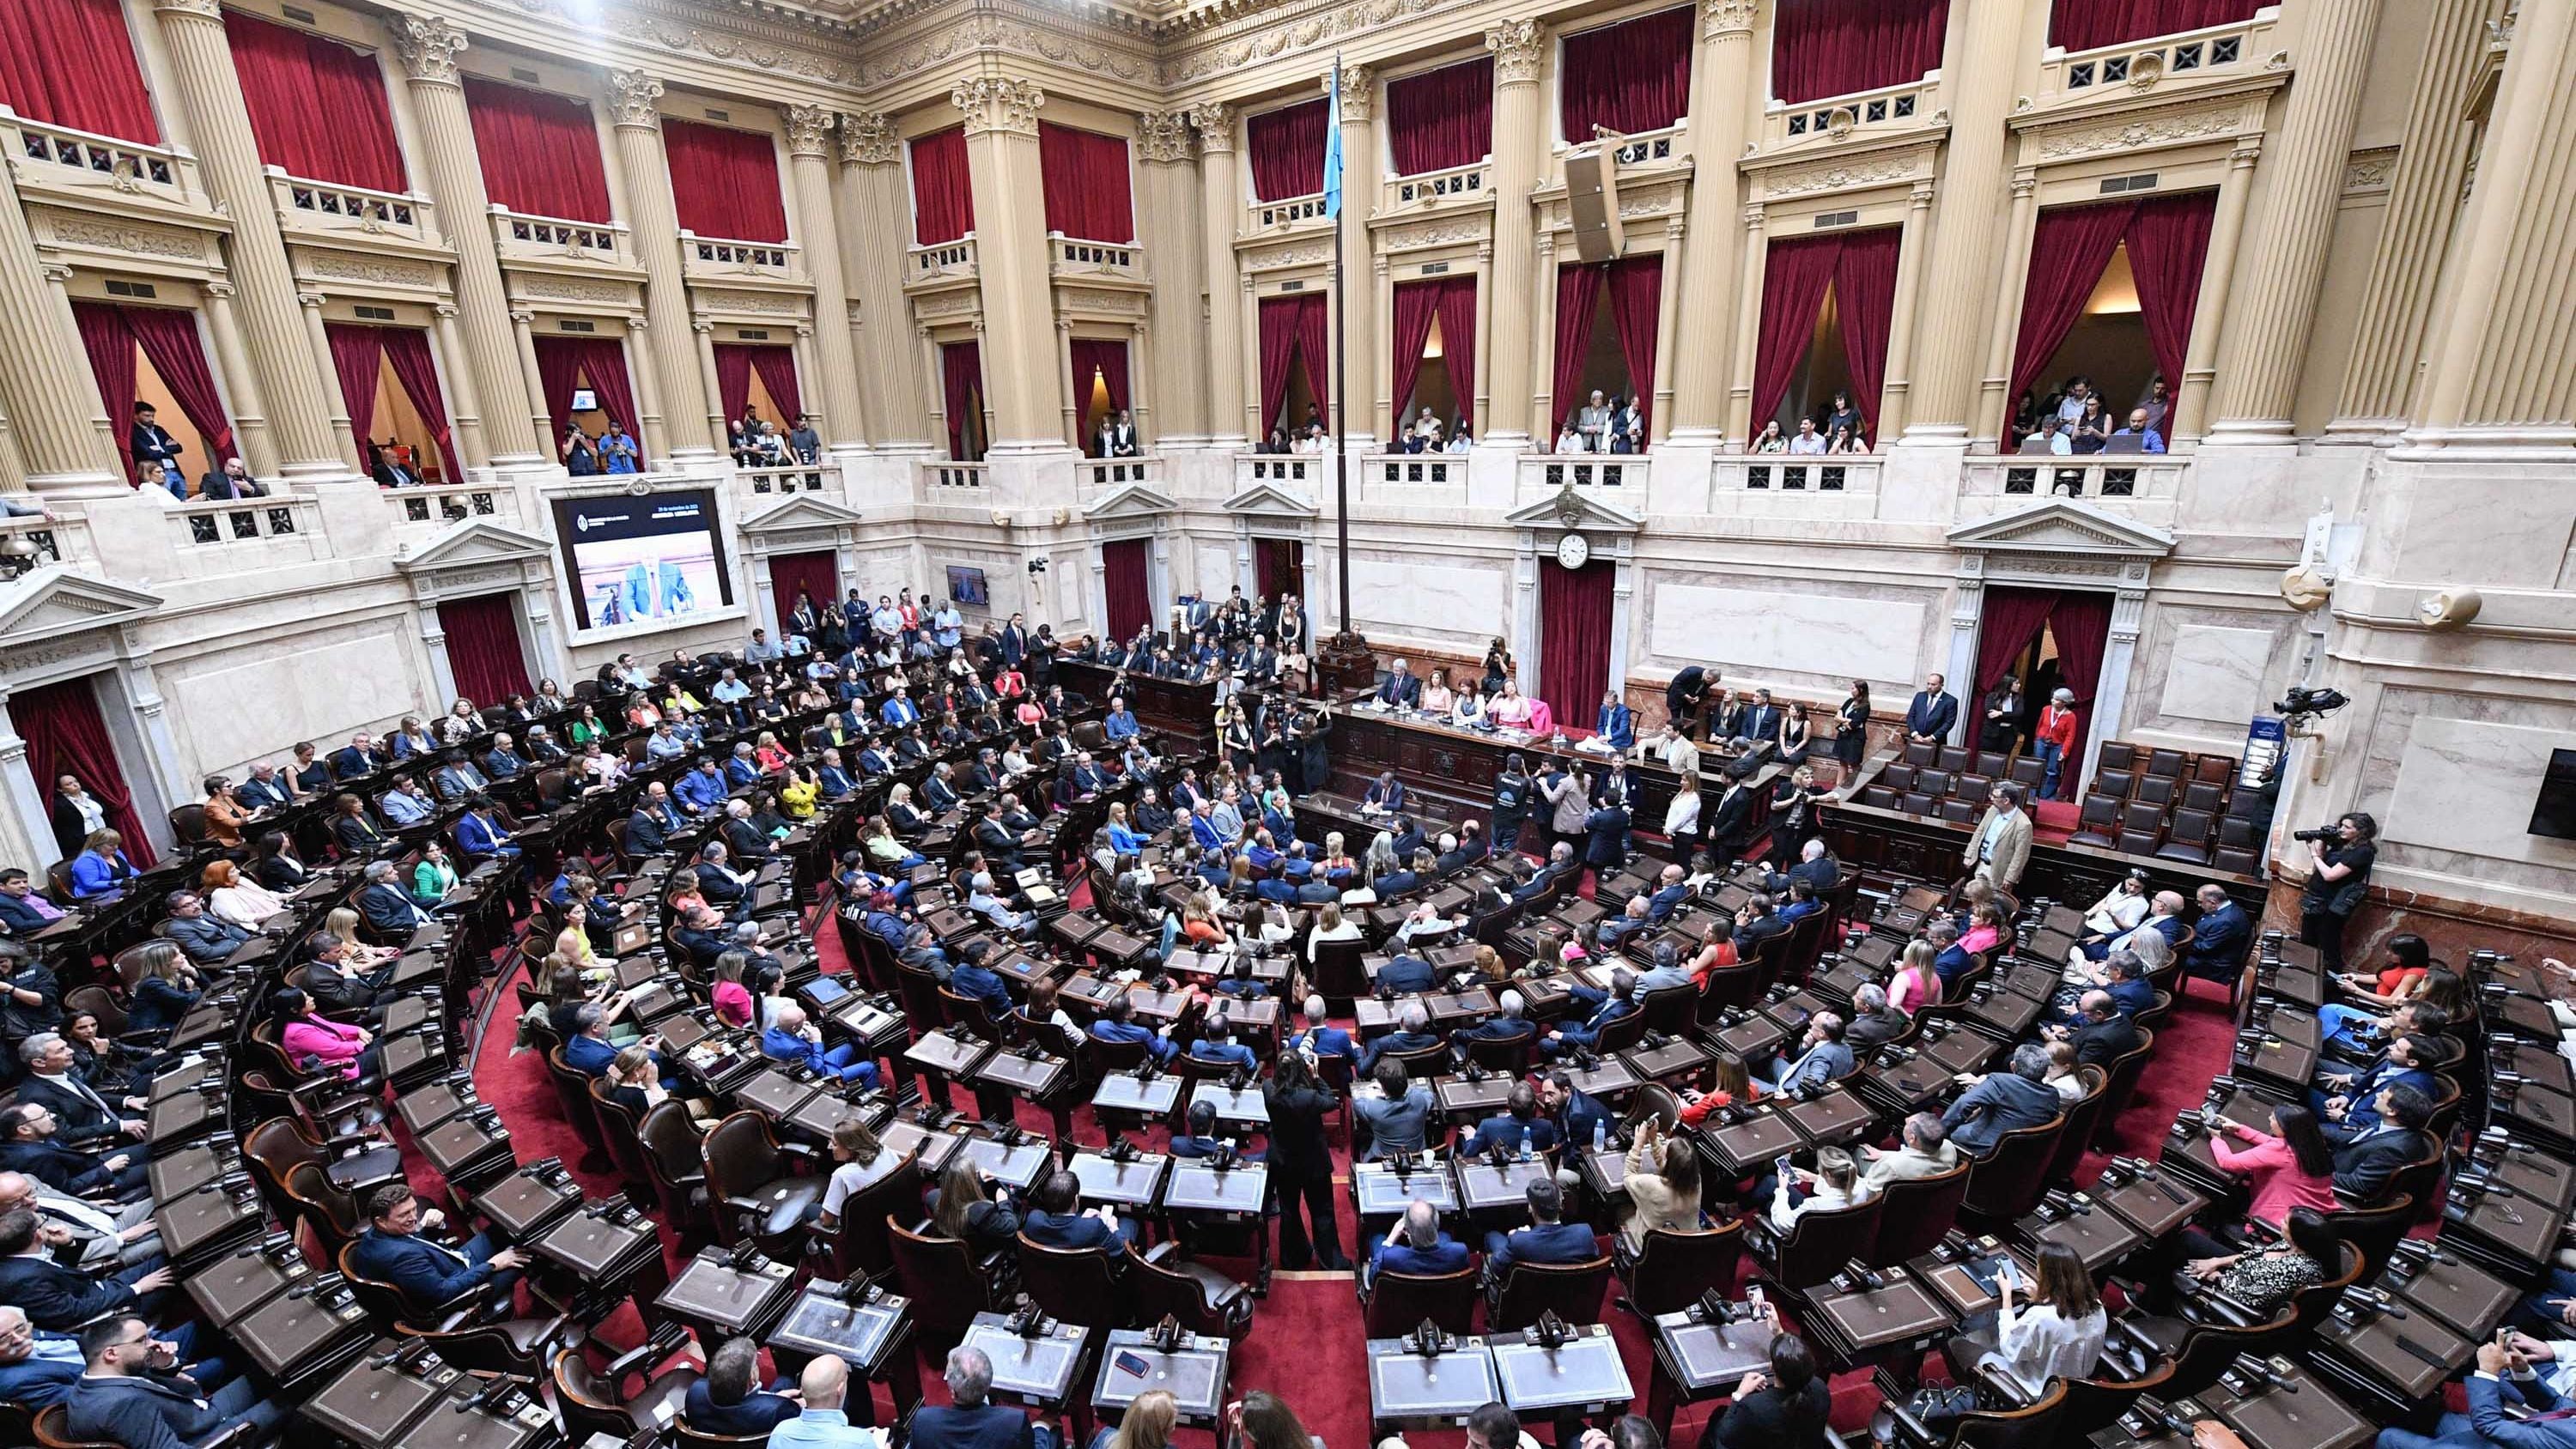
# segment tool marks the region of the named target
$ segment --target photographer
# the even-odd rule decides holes
[[[2297,832],[2296,838],[2307,842],[2311,858],[2310,874],[2301,900],[2301,942],[2319,949],[2323,970],[2337,974],[2344,968],[2343,937],[2349,919],[2364,900],[2376,852],[2376,822],[2369,814],[2355,812],[2342,815],[2330,830]]]

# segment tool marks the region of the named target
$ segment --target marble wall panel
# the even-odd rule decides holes
[[[2388,820],[2382,822],[2383,836],[2395,843],[2475,856],[2576,870],[2576,843],[2528,834],[2531,812],[2552,751],[2572,744],[2566,729],[2486,722],[2426,715],[2415,718],[2402,755]]]
[[[265,639],[249,645],[180,661],[156,660],[155,673],[169,703],[186,778],[232,769],[251,759],[274,756],[295,739],[344,742],[347,735],[430,699],[431,683],[417,673],[418,641],[403,637],[400,620],[377,618],[291,640]]]
[[[1929,600],[1883,599],[1656,581],[1648,589],[1647,651],[1672,664],[1709,659],[1758,678],[1767,675],[1849,675],[1892,686],[1916,677],[1920,664]]]
[[[2270,700],[2264,684],[2275,642],[2270,630],[2185,624],[2176,633],[2163,679],[2161,714],[2240,728]]]
[[[1490,637],[1509,634],[1508,575],[1503,566],[1485,568],[1391,561],[1360,556],[1350,560],[1353,608],[1363,629],[1384,629],[1401,638],[1481,643]]]

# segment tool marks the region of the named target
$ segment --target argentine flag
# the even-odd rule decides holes
[[[1343,161],[1340,131],[1341,100],[1339,82],[1341,64],[1337,53],[1328,82],[1329,96],[1326,147],[1323,170],[1323,207],[1325,216],[1337,219],[1342,206],[1343,174]]]

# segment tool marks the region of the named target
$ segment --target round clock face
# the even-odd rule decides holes
[[[1561,566],[1568,569],[1580,569],[1588,563],[1591,551],[1587,538],[1579,533],[1567,533],[1561,538],[1556,551],[1556,557]]]

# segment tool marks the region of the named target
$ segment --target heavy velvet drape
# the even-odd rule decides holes
[[[941,351],[944,405],[952,459],[970,462],[968,422],[979,407],[983,393],[980,368],[980,344],[973,341],[942,344]],[[974,436],[981,437],[980,426]]]
[[[1095,374],[1103,381],[1111,413],[1131,407],[1128,347],[1124,341],[1074,337],[1069,343],[1070,369],[1075,388],[1076,410],[1078,414],[1087,409]]]
[[[1842,251],[1843,239],[1839,234],[1772,241],[1764,259],[1762,314],[1756,352],[1750,419],[1756,433],[1777,414],[1794,373],[1812,342],[1818,313]]]
[[[138,869],[152,866],[155,857],[106,728],[90,677],[82,677],[12,693],[8,702],[12,725],[26,743],[28,768],[49,801],[56,781],[63,774],[75,775],[101,804],[108,825],[121,837],[121,849]]]
[[[1459,425],[1475,426],[1478,286],[1475,276],[1452,277],[1439,300],[1439,324],[1444,346],[1444,361],[1456,399]]]
[[[223,14],[240,90],[249,113],[260,159],[298,177],[389,192],[407,191],[406,175],[377,56],[324,36],[227,9]]]
[[[2065,771],[2070,777],[2079,772],[2096,725],[2095,706],[2113,607],[2112,595],[2100,592],[2068,591],[2060,594],[2049,618],[2049,628],[2055,639],[2065,687],[2073,693],[2078,726]]]
[[[2047,43],[2073,52],[2250,19],[2267,0],[2054,0]]]
[[[840,597],[836,554],[830,549],[772,556],[769,562],[770,582],[782,636],[787,622],[793,615],[800,592],[811,599],[818,611],[826,609]]]
[[[1262,598],[1274,598],[1290,593],[1303,594],[1303,582],[1298,543],[1290,539],[1255,538],[1256,591]]]
[[[1652,254],[1620,259],[1605,267],[1605,279],[1620,351],[1628,373],[1630,397],[1651,437],[1663,265],[1661,256]]]
[[[1854,400],[1864,414],[1863,441],[1875,442],[1892,318],[1902,230],[1882,228],[1848,234],[1836,266],[1834,290]]]
[[[1490,55],[1387,82],[1384,100],[1389,142],[1395,171],[1406,176],[1474,164],[1492,151],[1493,71]]]
[[[587,101],[467,74],[463,84],[488,200],[512,211],[604,225],[613,219],[597,128]]]
[[[1102,545],[1106,618],[1110,638],[1129,639],[1152,622],[1153,614],[1147,539],[1110,541]]]
[[[1292,366],[1302,369],[1311,395],[1328,428],[1332,425],[1329,385],[1329,355],[1326,350],[1326,297],[1319,292],[1261,299],[1259,310],[1259,347],[1265,421],[1278,426],[1289,393]]]
[[[2144,324],[2160,372],[2179,389],[2214,212],[2216,192],[2195,192],[2174,196],[2043,210],[2035,228],[2008,398],[2017,398],[2035,382],[2080,315],[2115,252],[2126,241]],[[2163,431],[2171,437],[2177,421],[2169,417]]]
[[[25,118],[147,144],[157,144],[160,134],[119,0],[0,0],[0,102]]]
[[[643,445],[623,349],[618,339],[592,336],[538,336],[532,342],[557,444],[563,439],[570,421],[572,394],[584,378],[595,393],[602,412],[635,438],[640,455]]]
[[[2029,645],[2038,638],[2060,598],[2058,591],[1995,586],[1985,589],[1980,622],[1976,676],[1967,701],[1972,708],[2005,676]]]
[[[426,334],[418,330],[326,322],[326,337],[362,459],[371,437],[380,364],[390,361],[397,381],[430,432],[444,467],[444,480],[452,482],[462,478],[435,365]]]
[[[1770,97],[1792,105],[1910,82],[1941,66],[1950,0],[1781,0],[1774,14]]]
[[[1599,271],[1594,266],[1579,263],[1560,266],[1559,276],[1552,385],[1554,421],[1558,429],[1586,400],[1579,392],[1603,287]],[[1555,439],[1549,438],[1545,446],[1552,450]]]
[[[1687,113],[1696,6],[1682,6],[1564,37],[1558,74],[1562,136],[1569,144],[1582,145],[1594,139],[1596,125],[1623,135],[1655,130],[1675,124]]]
[[[533,691],[517,621],[513,594],[499,593],[439,601],[436,611],[457,693],[485,707]]]
[[[1273,201],[1321,192],[1329,106],[1324,98],[1250,116],[1246,122],[1247,149],[1257,200]]]
[[[1579,570],[1567,570],[1550,558],[1540,560],[1541,662],[1540,694],[1560,720],[1577,722],[1593,720],[1609,674],[1615,564],[1600,559]]]
[[[958,240],[974,229],[974,211],[965,136],[961,125],[912,140],[907,148],[915,209],[914,222],[915,244],[928,246]]]
[[[2205,191],[2141,201],[2124,235],[2143,322],[2159,370],[2173,392],[2179,392],[2214,215],[2217,192]],[[2175,424],[2169,417],[2163,429],[2169,438]]]
[[[1040,126],[1040,161],[1046,230],[1069,237],[1111,243],[1134,243],[1135,237],[1128,146],[1124,138],[1043,122]]]
[[[1408,405],[1425,358],[1423,354],[1445,290],[1452,282],[1444,278],[1400,284],[1392,288],[1393,383],[1390,395],[1394,403],[1396,432],[1401,436],[1411,415]]]
[[[768,134],[666,116],[662,124],[663,143],[680,228],[698,236],[760,242],[785,242],[788,234],[774,139]]]
[[[728,420],[740,419],[749,404],[751,380],[756,373],[778,414],[766,420],[777,423],[783,431],[791,428],[803,409],[792,347],[753,344],[717,343],[712,346],[718,378],[721,409]]]
[[[137,384],[136,348],[149,360],[192,427],[208,442],[212,458],[179,460],[191,474],[211,471],[236,454],[232,429],[202,347],[193,311],[74,300],[72,305],[76,322],[104,405],[121,439],[131,419]]]

